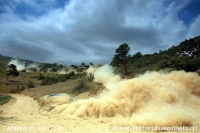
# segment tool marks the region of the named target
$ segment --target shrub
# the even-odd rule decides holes
[[[11,97],[10,95],[5,95],[1,94],[0,97],[0,105],[2,105],[8,102],[10,102],[8,101],[12,98]]]
[[[63,76],[66,78],[64,79],[70,79],[71,77],[67,74]]]
[[[68,74],[70,76],[74,76],[75,74],[75,72],[73,71]]]
[[[54,84],[58,82],[59,82],[58,78],[54,77],[50,77],[48,76],[43,80],[42,81],[41,85],[49,85]]]
[[[65,78],[68,79],[75,79],[75,75],[76,76],[74,72],[75,71],[73,71],[69,73],[64,75]]]
[[[59,82],[65,82],[67,79],[63,76],[59,76],[58,78]]]
[[[82,66],[83,67],[79,67],[77,71],[79,72],[83,72],[84,69],[86,69]]]
[[[77,74],[76,75],[73,71],[68,74],[61,75],[57,77],[51,77],[47,76],[45,77],[41,74],[39,75],[39,79],[41,79],[42,80],[41,85],[49,85],[54,84],[58,82],[64,82],[69,79],[75,79],[80,78],[84,76],[86,76],[86,74],[85,73],[79,74],[81,73]]]
[[[57,83],[59,81],[58,78],[54,77],[50,77],[50,82],[53,83]]]
[[[42,80],[41,85],[48,85],[48,84],[46,80]]]
[[[27,86],[29,89],[32,88],[36,87],[35,86],[34,82],[32,81],[28,81]]]
[[[89,72],[88,81],[90,82],[94,80],[94,74],[90,73]]]
[[[42,73],[40,73],[38,79],[41,80],[45,79],[45,75],[44,77]]]
[[[54,67],[52,69],[53,72],[57,72],[58,70],[58,68]]]
[[[73,89],[73,92],[76,93],[81,93],[86,91],[87,90],[87,86],[84,80],[79,80],[77,84]]]
[[[22,69],[21,72],[26,72],[26,69]]]
[[[197,59],[192,59],[188,62],[187,71],[195,71],[199,69],[200,67],[200,58],[195,58]]]

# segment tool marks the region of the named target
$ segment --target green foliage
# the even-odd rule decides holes
[[[58,78],[54,77],[50,77],[49,76],[45,77],[44,81],[43,79],[41,85],[49,85],[54,84],[58,82],[59,82]]]
[[[44,74],[40,73],[38,79],[40,80],[44,80],[45,78],[46,77],[42,75]]]
[[[85,66],[85,64],[86,63],[82,62],[81,66]]]
[[[70,72],[69,74],[65,74],[66,79],[75,79],[75,75],[74,71]]]
[[[143,56],[141,53],[142,52],[138,52],[131,57],[133,59],[137,59]]]
[[[193,59],[188,62],[188,65],[186,70],[189,71],[194,71],[200,68],[200,58],[195,58],[197,59]]]
[[[0,77],[9,76],[14,75],[12,76],[16,76],[15,77],[19,75],[19,72],[17,70],[15,65],[13,64],[9,65],[9,71],[7,71],[9,62],[18,58],[19,57],[13,57],[13,58],[9,60],[1,59],[0,62]]]
[[[161,69],[169,67],[167,68],[177,68],[175,69],[179,70],[187,68],[188,63],[189,59],[188,57],[176,57],[174,56],[170,57],[168,56],[167,58],[163,58],[163,59],[159,61],[159,66]]]
[[[21,72],[26,72],[26,69],[22,69]]]
[[[63,66],[58,64],[59,63],[51,63],[53,64],[49,63],[46,63],[42,65],[41,64],[40,71],[47,72],[48,69],[50,68],[52,72],[57,72],[60,68],[61,70]]]
[[[9,69],[7,73],[7,77],[8,76],[14,75],[12,76],[16,77],[20,74],[19,73],[16,68],[18,68],[13,64],[11,64],[7,67],[9,67]]]
[[[129,45],[125,43],[123,44],[122,44],[117,48],[115,54],[116,52],[119,56],[121,60],[122,59],[125,58],[123,57],[127,55],[130,49]]]
[[[74,79],[81,78],[83,76],[85,76],[85,74],[75,74],[73,71],[68,74],[64,74],[57,77],[53,76],[52,77],[40,75],[39,78],[42,80],[41,85],[49,85],[54,84],[60,82],[64,82],[70,79]]]
[[[2,105],[8,102],[10,102],[8,101],[12,98],[11,97],[10,95],[0,94],[0,105]]]
[[[63,76],[59,76],[58,78],[59,82],[65,82],[67,79]]]
[[[127,55],[130,49],[129,45],[125,43],[123,44],[122,44],[117,48],[115,52],[117,54],[115,54],[113,59],[111,63],[111,65],[115,66],[119,66],[122,65],[124,69],[124,72],[127,73],[127,67],[128,59],[128,55]]]
[[[126,56],[127,62],[126,66],[129,71],[129,72],[132,76],[143,73],[146,71],[153,70],[160,71],[158,70],[163,69],[170,68],[170,70],[176,70],[195,71],[199,69],[200,69],[200,54],[198,54],[196,59],[190,58],[186,56],[181,57],[177,56],[176,55],[177,52],[186,51],[190,51],[194,48],[197,48],[199,52],[200,50],[200,40],[200,36],[187,40],[183,41],[178,46],[174,46],[174,45],[167,50],[161,50],[158,52],[153,53],[155,54],[150,54],[142,55],[142,53],[138,52],[134,54],[131,56]],[[116,54],[113,59],[111,63],[111,65],[116,67],[116,73],[123,73],[124,71],[124,67],[121,63],[121,59],[118,54]],[[122,49],[120,46],[118,49]]]

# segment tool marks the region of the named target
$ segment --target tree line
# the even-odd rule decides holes
[[[200,59],[198,54],[196,59],[186,57],[188,56],[178,57],[176,55],[177,51],[186,51],[194,47],[199,51],[200,49],[199,47],[200,43],[200,36],[197,37],[193,38],[191,38],[182,42],[177,46],[174,46],[174,45],[167,50],[159,50],[159,52],[155,52],[154,54],[148,54],[144,55],[143,56],[141,52],[136,52],[135,54],[131,55],[129,54],[130,48],[130,46],[126,43],[121,44],[115,51],[115,54],[110,64],[115,67],[117,68],[118,73],[121,73],[125,75],[129,75],[131,74],[133,75],[139,73],[143,73],[148,70],[153,71],[157,71],[162,69],[169,68],[173,70],[177,70],[194,71],[200,69]]]

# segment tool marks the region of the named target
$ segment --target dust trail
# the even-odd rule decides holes
[[[18,59],[15,59],[9,62],[9,64],[13,64],[17,66],[17,70],[20,71],[26,69],[27,71],[31,71],[32,68],[36,69],[37,72],[38,70],[39,72],[40,68],[38,63],[35,63],[29,64],[27,67],[25,61],[21,61],[17,58]]]
[[[116,121],[139,125],[148,126],[188,126],[193,125],[199,123],[200,115],[200,77],[195,73],[187,73],[183,71],[174,71],[169,73],[153,72],[148,72],[135,78],[127,80],[120,79],[120,76],[113,73],[113,68],[107,65],[99,68],[94,69],[95,81],[103,83],[107,89],[102,92],[98,97],[85,100],[80,100],[72,102],[69,102],[69,96],[65,95],[56,97],[55,96],[53,101],[45,97],[42,98],[43,103],[40,112],[43,114],[53,114],[66,116],[87,117],[107,119],[107,118],[112,119]]]
[[[10,60],[9,65],[12,64],[16,65],[17,67],[18,72],[20,69],[20,71],[24,69],[25,69],[25,62],[21,62],[17,59],[11,61]]]
[[[78,73],[77,72],[77,70],[70,66],[64,66],[62,69],[57,71],[58,74],[68,74],[72,72]]]

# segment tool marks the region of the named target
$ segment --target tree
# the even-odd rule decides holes
[[[14,75],[18,76],[19,74],[18,72],[14,72],[13,74],[13,70],[11,74],[10,73],[11,72],[7,72],[7,68],[10,66],[8,66],[9,62],[12,62],[10,61],[15,60],[19,58],[20,57],[15,56],[17,57],[14,57],[10,60],[0,60],[0,76],[1,78],[5,76],[9,76],[9,74],[11,75],[15,76]],[[15,68],[16,70],[16,65]],[[14,66],[13,67],[14,69]]]
[[[81,66],[85,66],[85,64],[86,63],[82,62]]]
[[[16,77],[20,74],[19,73],[17,70],[15,65],[13,64],[11,64],[8,66],[9,68],[7,75],[8,76],[14,75],[12,76]]]
[[[135,53],[132,57],[133,59],[137,59],[143,56],[141,53],[142,52],[139,52]]]
[[[91,67],[93,64],[91,61],[90,63]]]
[[[117,66],[122,65],[124,69],[126,75],[127,71],[127,65],[128,59],[127,55],[130,49],[129,45],[125,43],[123,44],[122,44],[116,49],[115,53],[116,53],[111,64],[115,66]]]

